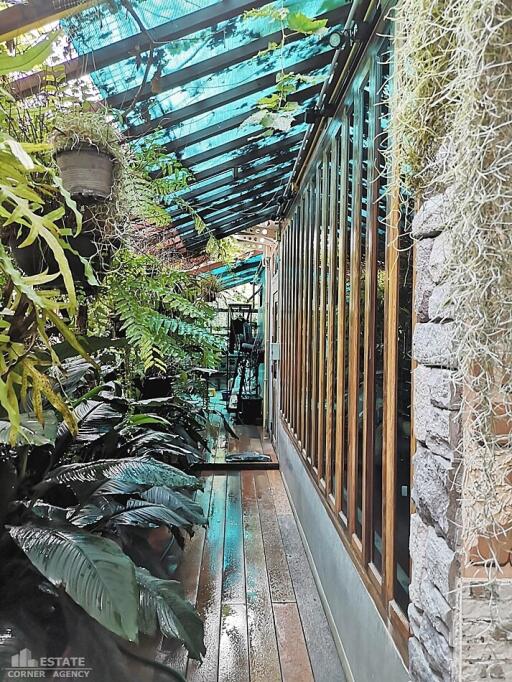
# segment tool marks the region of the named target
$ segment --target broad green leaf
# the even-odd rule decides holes
[[[55,586],[62,586],[72,599],[101,624],[114,633],[130,641],[137,641],[138,633],[138,607],[139,597],[135,574],[135,566],[115,542],[78,529],[56,528],[34,525],[27,526],[10,528],[9,532],[37,569]]]
[[[53,49],[53,45],[60,32],[52,32],[48,37],[35,45],[29,48],[21,54],[12,57],[5,54],[0,54],[0,76],[4,76],[17,71],[26,71],[41,64],[52,54]]]
[[[207,520],[204,516],[202,507],[184,494],[170,489],[163,486],[156,486],[139,493],[143,499],[156,504],[163,505],[176,512],[182,517],[187,520],[192,524],[203,525],[207,524]]]
[[[136,579],[140,589],[139,627],[142,632],[149,635],[155,635],[158,626],[161,632],[165,637],[177,639],[183,643],[189,651],[190,657],[199,660],[206,652],[204,641],[204,627],[201,619],[189,602],[184,599],[183,591],[179,583],[175,581],[159,579],[151,575],[145,568],[136,567]]]
[[[107,516],[108,521],[116,525],[136,526],[154,528],[164,526],[182,528],[190,527],[191,524],[177,513],[162,505],[156,504],[141,500],[129,499],[126,504],[126,508]]]
[[[65,465],[55,470],[44,480],[48,483],[68,483],[94,481],[102,478],[123,481],[136,484],[157,486],[161,485],[193,490],[202,488],[202,482],[194,476],[190,476],[171,466],[158,461],[150,457],[136,457],[124,459],[100,460],[96,462]]]
[[[25,150],[22,145],[13,139],[7,138],[5,141],[5,143],[10,149],[12,153],[22,165],[26,170],[33,170],[35,166],[33,161],[29,155]]]
[[[300,12],[288,14],[288,25],[291,30],[304,34],[304,35],[319,34],[325,33],[327,23],[327,19],[313,19]]]

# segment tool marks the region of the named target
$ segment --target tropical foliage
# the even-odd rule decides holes
[[[153,258],[134,255],[125,239],[100,279],[75,245],[83,230],[83,211],[65,190],[52,159],[53,150],[66,148],[64,137],[50,145],[10,124],[17,104],[4,89],[0,93],[0,116],[10,111],[9,126],[0,127],[0,283],[2,287],[0,326],[0,547],[2,552],[0,612],[13,623],[31,622],[25,637],[36,637],[36,631],[53,633],[47,644],[61,654],[71,643],[73,628],[64,624],[73,613],[88,633],[112,632],[112,646],[126,653],[121,640],[135,641],[158,632],[182,642],[196,659],[204,654],[202,623],[173,578],[184,543],[197,525],[207,523],[196,497],[203,485],[190,471],[202,459],[206,418],[191,395],[193,386],[183,371],[198,364],[213,366],[218,347],[207,329],[212,313],[204,298],[211,288],[181,272],[163,266]],[[130,169],[133,193],[143,196],[143,188],[152,188],[142,203],[142,212],[162,210],[158,199],[170,189],[163,181],[150,184],[160,152],[152,148],[136,153],[118,150],[119,136],[110,136],[109,120],[84,108],[81,124],[65,135],[66,140],[88,139],[116,151],[119,165]],[[0,53],[0,74],[35,66],[51,51],[51,37],[14,58]],[[165,373],[168,385],[165,398],[143,399],[136,378],[149,371]],[[85,276],[88,290],[78,290],[74,268],[78,263]],[[88,323],[80,319],[88,306],[94,313]],[[124,221],[120,212],[113,219],[118,230]],[[173,178],[178,187],[184,181],[179,171]]]
[[[263,136],[271,136],[275,131],[288,132],[294,123],[300,106],[297,102],[289,100],[290,95],[294,94],[302,83],[315,83],[319,80],[314,77],[286,71],[283,66],[276,77],[276,86],[274,92],[267,96],[260,98],[257,103],[257,111],[247,118],[242,125],[250,125],[257,124],[265,128]],[[260,8],[247,11],[244,15],[245,19],[250,21],[263,19],[277,25],[281,33],[281,40],[277,42],[270,42],[264,53],[271,52],[284,53],[288,38],[298,33],[305,36],[314,35],[321,37],[326,33],[327,20],[310,17],[297,9],[271,4]]]
[[[134,254],[126,249],[117,254],[112,270],[104,282],[104,293],[96,300],[91,317],[91,328],[93,332],[125,337],[127,341],[128,355],[126,359],[129,365],[131,374],[143,374],[149,371],[185,370],[195,365],[210,367],[215,366],[220,348],[218,342],[208,330],[215,310],[204,300],[209,288],[200,280],[163,264],[154,257]]]

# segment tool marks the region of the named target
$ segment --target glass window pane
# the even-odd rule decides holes
[[[411,445],[411,415],[412,325],[413,265],[412,241],[410,234],[410,221],[412,210],[412,200],[403,196],[401,211],[399,245],[399,282],[398,305],[397,362],[397,411],[396,434],[396,479],[395,502],[395,598],[405,614],[407,612],[410,571],[409,551],[410,503]]]

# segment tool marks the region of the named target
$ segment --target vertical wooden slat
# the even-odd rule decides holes
[[[346,334],[345,323],[346,288],[346,271],[347,251],[350,247],[350,242],[347,241],[347,193],[348,157],[347,150],[348,122],[346,112],[342,120],[339,143],[340,147],[339,196],[340,242],[338,248],[338,309],[337,332],[337,372],[336,395],[337,406],[336,423],[336,475],[335,508],[339,514],[342,506],[342,500],[344,464],[344,458],[348,455],[344,450],[345,424],[345,411],[347,407],[345,403],[345,351],[346,345],[345,338]]]
[[[312,388],[313,364],[313,334],[314,312],[313,302],[315,277],[315,264],[314,255],[315,249],[314,208],[314,185],[312,179],[308,186],[308,239],[309,243],[308,264],[308,298],[307,353],[306,373],[307,389],[306,416],[306,428],[305,449],[308,461],[312,464],[312,421],[313,403]]]
[[[280,249],[279,280],[279,298],[278,302],[279,310],[279,333],[280,351],[279,374],[279,404],[280,412],[283,413],[284,409],[285,377],[286,373],[285,367],[286,365],[286,349],[285,330],[285,315],[286,283],[285,277],[286,269],[286,251],[285,247],[286,233],[281,234]]]
[[[300,276],[299,253],[299,236],[300,214],[300,203],[296,209],[294,223],[293,245],[294,253],[293,292],[293,316],[292,339],[292,346],[294,354],[294,361],[292,367],[292,424],[294,433],[298,438],[298,404],[299,400],[298,387],[297,337],[298,333],[299,299],[299,288]]]
[[[305,263],[306,259],[305,242],[305,227],[304,223],[305,213],[305,197],[302,195],[300,206],[299,240],[300,262],[299,293],[299,313],[297,327],[297,345],[298,349],[297,358],[298,384],[297,388],[298,392],[297,398],[298,408],[297,418],[298,422],[298,436],[301,449],[303,448],[304,440],[304,349],[303,337],[305,320],[305,307],[304,294],[306,286]]]
[[[301,396],[302,402],[302,436],[301,441],[303,452],[307,452],[308,418],[308,395],[309,391],[308,380],[308,372],[309,358],[308,345],[309,339],[308,334],[308,330],[310,310],[310,257],[311,253],[309,211],[309,186],[304,193],[303,228],[304,252],[303,277],[304,279],[302,308],[303,306],[302,335],[301,348],[302,380]]]
[[[285,266],[283,270],[283,279],[282,283],[284,291],[284,298],[283,302],[284,310],[282,330],[283,330],[284,345],[284,361],[282,381],[284,386],[283,407],[283,413],[286,420],[289,417],[288,412],[289,376],[289,326],[290,318],[289,309],[290,287],[290,253],[289,246],[290,238],[289,224],[285,229],[283,237],[284,242],[283,251],[285,262]]]
[[[336,264],[338,245],[337,204],[337,174],[338,142],[335,137],[330,148],[331,157],[329,182],[330,186],[329,224],[330,222],[329,263],[328,299],[327,305],[328,311],[328,325],[327,342],[328,354],[327,367],[326,436],[325,440],[326,458],[326,467],[325,471],[326,491],[328,495],[332,492],[332,472],[333,468],[332,455],[332,447],[334,435],[334,407],[333,402],[334,394],[335,368],[334,364],[336,311],[336,288],[338,284],[336,280]]]
[[[313,278],[313,293],[312,304],[313,308],[312,325],[312,359],[311,424],[311,457],[313,469],[317,469],[318,465],[318,455],[317,444],[318,424],[317,420],[318,404],[318,364],[319,322],[319,268],[320,264],[319,259],[320,250],[321,186],[321,168],[319,164],[316,170],[316,180],[314,190],[315,194],[314,229]]]
[[[400,199],[397,179],[399,170],[395,163],[391,176],[390,217],[387,229],[386,263],[388,288],[387,292],[386,348],[384,418],[384,440],[385,446],[383,455],[384,503],[383,561],[384,573],[385,597],[386,601],[393,599],[395,570],[394,545],[396,469],[396,424],[397,412],[396,399],[398,360],[397,351],[398,313],[399,261],[399,254],[397,247],[399,237]]]
[[[325,150],[322,157],[321,170],[322,183],[321,200],[320,223],[321,246],[320,251],[320,283],[319,306],[319,320],[318,333],[319,337],[318,348],[318,387],[317,434],[317,457],[318,479],[324,479],[325,435],[325,390],[326,384],[325,380],[326,346],[326,304],[327,270],[328,219],[328,198],[329,194],[328,175],[328,155]]]

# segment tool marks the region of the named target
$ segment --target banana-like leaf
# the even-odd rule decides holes
[[[116,634],[130,641],[137,641],[138,633],[138,610],[139,596],[135,575],[135,566],[115,542],[78,529],[56,528],[32,525],[20,527],[12,527],[9,532],[37,569],[55,586],[62,586],[72,599],[101,624]]]
[[[152,503],[145,501],[132,499],[128,501],[124,510],[109,516],[108,520],[115,525],[123,525],[156,528],[164,525],[178,527],[190,527],[191,524],[177,513],[162,505]]]
[[[78,426],[78,431],[75,437],[75,444],[80,445],[88,444],[97,440],[113,429],[114,427],[122,421],[124,415],[104,402],[91,400],[78,404],[74,411]],[[58,449],[70,440],[71,434],[66,424],[62,423],[59,428],[57,434],[57,441],[56,445]]]
[[[95,494],[104,495],[130,495],[145,490],[147,486],[142,485],[129,482],[114,480],[107,480],[102,482],[98,489],[95,486]]]
[[[160,462],[150,457],[133,457],[135,458],[102,460],[91,463],[81,463],[62,466],[52,472],[48,477],[44,479],[44,483],[67,484],[78,482],[92,482],[101,479],[110,479],[143,485],[157,486],[161,485],[192,490],[201,489],[203,485],[201,480],[193,476],[190,476],[171,466]]]
[[[126,446],[129,450],[139,454],[148,456],[155,455],[163,457],[168,456],[172,456],[185,458],[188,464],[192,465],[204,460],[198,451],[184,443],[177,440],[176,436],[167,432],[150,429],[141,428],[127,441]],[[128,431],[128,433],[133,433],[134,429]]]
[[[34,504],[29,510],[41,519],[62,523],[67,523],[67,517],[68,509],[60,507],[40,501]]]
[[[208,522],[204,515],[201,505],[200,505],[179,491],[175,491],[163,486],[156,486],[140,493],[140,496],[145,500],[159,505],[163,505],[177,513],[192,524],[204,525]]]
[[[155,635],[158,626],[165,637],[177,639],[185,645],[191,657],[198,660],[206,653],[204,642],[204,627],[200,617],[189,602],[184,599],[182,589],[179,583],[175,581],[158,579],[151,575],[145,568],[136,567],[136,577],[140,590],[139,626],[141,632],[150,635]]]
[[[107,518],[109,518],[113,515],[124,510],[124,506],[111,498],[100,495],[95,495],[88,504],[78,508],[69,510],[67,514],[67,520],[74,525],[83,528],[94,525]]]

